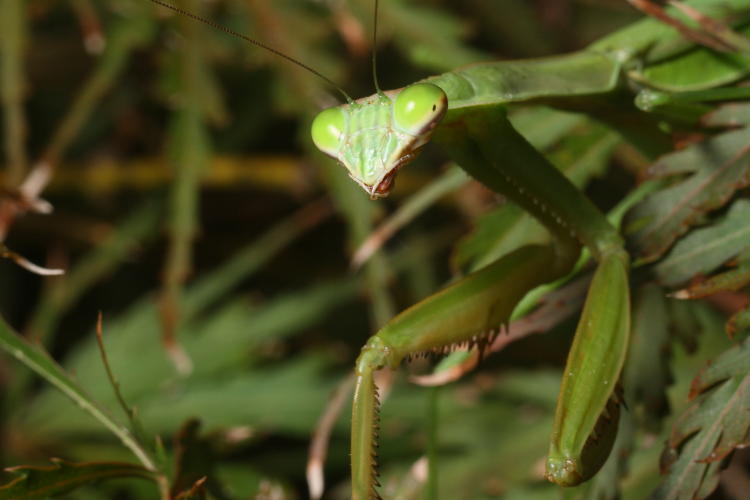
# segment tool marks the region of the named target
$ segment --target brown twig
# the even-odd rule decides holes
[[[208,100],[202,74],[209,71],[204,57],[205,35],[201,25],[182,15],[178,20],[185,35],[184,45],[179,52],[180,87],[178,92],[180,105],[173,118],[174,123],[169,140],[169,149],[174,152],[171,159],[174,171],[174,181],[170,190],[170,208],[167,222],[168,246],[163,273],[163,283],[159,300],[163,347],[179,373],[185,375],[192,371],[192,361],[177,339],[181,320],[181,312],[183,289],[192,270],[193,260],[193,243],[199,229],[200,195],[200,174],[207,169],[211,150],[208,134],[206,108],[204,103]],[[186,8],[190,12],[198,12],[198,3],[192,0]]]
[[[660,6],[654,3],[650,0],[627,0],[631,5],[642,12],[674,28],[683,36],[689,40],[721,52],[731,52],[736,50],[734,46],[708,32],[697,30],[687,25],[680,20],[670,15]]]
[[[19,254],[16,253],[7,248],[4,244],[0,243],[0,257],[9,259],[13,261],[21,267],[33,273],[44,276],[55,276],[64,274],[65,270],[61,269],[46,268],[35,264]]]
[[[0,60],[0,93],[2,97],[4,142],[8,165],[8,186],[12,187],[18,185],[27,169],[26,142],[27,127],[23,104],[25,91],[24,54],[27,28],[25,8],[26,3],[20,0],[5,0],[0,7],[0,52],[2,56]]]
[[[97,343],[102,361],[109,381],[112,387],[117,400],[121,408],[126,415],[131,425],[131,429],[135,437],[142,443],[144,434],[140,425],[136,417],[136,411],[128,405],[124,398],[120,389],[120,385],[116,378],[109,362],[108,356],[104,345],[103,332],[103,313],[99,311],[97,317],[96,328],[95,330]]]
[[[357,269],[371,257],[396,233],[412,221],[441,198],[467,184],[470,180],[463,171],[453,166],[437,179],[416,193],[403,203],[398,210],[391,215],[367,236],[355,251],[351,260],[352,268]]]
[[[106,41],[99,17],[90,0],[75,0],[71,3],[78,20],[82,31],[85,49],[90,54],[99,54],[105,49]]]
[[[339,384],[331,396],[327,405],[316,426],[311,439],[306,470],[306,475],[310,498],[314,500],[321,498],[324,491],[324,474],[323,470],[327,455],[332,430],[345,405],[352,390],[354,381],[354,375],[349,373]]]
[[[669,0],[669,4],[673,6],[684,14],[698,23],[703,29],[707,33],[736,50],[746,52],[750,51],[750,39],[739,33],[733,30],[726,24],[705,14],[691,6],[679,1],[673,0]]]
[[[131,432],[134,445],[141,453],[139,457],[143,456],[142,461],[146,467],[154,473],[161,500],[169,500],[169,489],[168,480],[165,474],[156,466],[149,450],[146,450],[143,443],[145,434],[142,427],[137,419],[135,410],[130,408],[127,404],[120,390],[120,386],[110,366],[103,339],[103,316],[100,310],[97,317],[96,330],[96,335],[97,343],[105,370],[118,402],[122,409],[126,414],[131,425]]]
[[[110,87],[124,67],[130,53],[142,40],[136,35],[117,37],[117,43],[108,46],[95,70],[87,79],[69,110],[57,128],[52,138],[39,159],[18,188],[17,197],[25,201],[23,206],[4,200],[0,202],[0,242],[4,240],[16,217],[24,213],[27,206],[47,212],[51,211],[51,206],[38,198],[51,178],[53,170],[65,151],[96,107],[96,104]],[[8,31],[4,29],[2,39],[7,40]],[[0,20],[8,17],[0,15]],[[19,143],[17,137],[14,142]]]
[[[368,55],[372,51],[377,49],[371,46],[370,41],[366,35],[365,29],[360,21],[352,12],[350,6],[346,1],[339,0],[331,3],[331,10],[335,24],[350,54],[358,58],[362,58]]]

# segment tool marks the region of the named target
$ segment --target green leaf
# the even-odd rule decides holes
[[[475,229],[460,240],[455,249],[453,257],[453,262],[456,267],[470,271],[482,268],[502,256],[523,245],[533,243],[546,243],[550,237],[542,225],[516,205],[511,203],[507,203],[477,218]]]
[[[649,86],[674,92],[697,90],[722,86],[741,79],[748,74],[748,60],[742,52],[720,52],[695,44],[692,49],[677,57],[669,58],[649,65],[640,71],[636,70],[631,74],[634,78],[646,80]],[[701,6],[701,11],[705,14],[705,6]],[[747,27],[742,32],[747,33]]]
[[[12,467],[4,470],[20,477],[0,487],[0,500],[29,500],[44,499],[69,492],[81,486],[99,481],[104,479],[126,477],[138,477],[148,479],[154,479],[153,474],[140,465],[116,462],[99,462],[75,463],[53,458],[51,466],[22,466]]]
[[[694,230],[676,244],[666,258],[655,267],[655,271],[661,283],[672,286],[685,282],[697,274],[711,272],[726,261],[739,254],[750,245],[750,226],[747,222],[750,218],[750,200],[741,199],[733,203],[727,215],[709,226]]]
[[[741,344],[732,347],[706,366],[694,380],[691,389],[693,402],[674,424],[663,459],[668,474],[652,495],[652,499],[705,498],[713,491],[718,483],[718,475],[723,461],[733,450],[750,444],[750,339]]]
[[[744,102],[732,102],[718,107],[718,108],[702,117],[702,123],[707,126],[724,127],[734,127],[750,124],[750,103]]]
[[[727,323],[727,330],[731,336],[735,336],[737,331],[747,333],[747,330],[750,330],[750,305],[731,316]]]
[[[247,394],[233,393],[241,390],[225,383],[224,376],[237,374],[237,370],[253,361],[263,347],[310,327],[321,319],[335,306],[352,299],[361,286],[359,280],[353,278],[317,285],[306,291],[288,294],[264,303],[253,305],[243,298],[233,300],[205,314],[206,309],[213,306],[239,282],[262,267],[273,255],[317,221],[327,212],[319,207],[292,216],[240,251],[223,265],[188,289],[184,302],[182,330],[179,337],[195,365],[187,387],[208,387],[219,395],[226,389],[228,398],[244,401]],[[107,321],[106,343],[111,366],[118,377],[123,395],[138,410],[151,405],[158,407],[159,397],[174,397],[174,390],[186,381],[178,378],[172,366],[166,362],[160,340],[160,328],[156,306],[152,298],[147,297],[116,318]],[[71,405],[52,390],[48,389],[41,392],[28,408],[17,408],[25,413],[18,418],[38,435],[47,430],[51,433],[74,432],[81,429],[90,433],[99,431],[91,422],[81,418],[80,409]],[[106,405],[114,407],[115,401],[104,372],[93,333],[73,351],[66,363],[68,369],[75,372],[88,393]],[[173,419],[159,422],[163,431],[174,432],[177,423],[195,415],[194,408],[180,408],[171,415]],[[231,426],[245,424],[243,415],[228,414]],[[328,390],[328,384],[321,384],[320,391]],[[271,413],[274,408],[267,407],[260,409]],[[263,378],[265,373],[259,369],[257,376]],[[136,370],[133,359],[138,359]]]
[[[273,419],[279,403],[275,400],[267,405],[248,405],[247,398],[263,398],[277,381],[274,397],[292,393],[290,402],[311,399],[301,393],[308,391],[324,403],[329,385],[318,377],[309,362],[319,367],[320,359],[314,356],[274,369],[269,368],[237,372],[240,367],[257,357],[261,347],[299,332],[318,321],[334,307],[351,298],[360,285],[354,278],[343,281],[318,285],[306,291],[285,295],[262,306],[250,307],[244,298],[236,300],[215,311],[205,321],[194,321],[184,327],[180,337],[186,350],[194,361],[194,371],[188,379],[178,379],[172,366],[166,362],[160,345],[158,317],[152,301],[145,301],[121,317],[108,322],[106,339],[110,363],[119,380],[123,396],[136,408],[147,429],[174,432],[176,424],[195,415],[195,408],[200,408],[205,425],[243,425],[248,424],[303,428],[307,412],[297,414],[292,408],[281,418]],[[44,391],[33,403],[31,411],[22,420],[38,433],[93,432],[90,423],[82,420],[78,409],[65,403],[51,391]],[[71,357],[66,366],[76,372],[89,393],[110,406],[115,402],[98,358],[96,345],[92,339],[83,344]],[[221,400],[237,402],[221,406]],[[312,404],[309,411],[315,411],[317,404]]]
[[[70,376],[50,357],[44,352],[33,346],[17,334],[0,317],[0,347],[8,352],[19,361],[45,379],[80,408],[96,419],[120,439],[144,465],[153,470],[154,466],[151,457],[134,438],[128,429],[114,420],[94,400],[90,398]],[[96,360],[97,365],[101,367],[101,362]],[[104,375],[104,383],[109,384]],[[107,386],[112,397],[111,388]],[[70,402],[66,402],[68,407]]]
[[[677,152],[664,156],[651,168],[651,174],[658,177],[689,173],[688,177],[650,196],[630,211],[626,231],[631,234],[631,242],[636,256],[646,261],[652,261],[658,258],[706,212],[723,206],[737,189],[747,185],[750,175],[750,129],[742,129],[721,134]]]
[[[173,429],[175,421],[184,421],[200,409],[201,418],[207,428],[243,426],[250,426],[256,430],[280,432],[306,437],[322,411],[335,381],[332,376],[326,375],[324,359],[312,353],[284,363],[235,375],[230,379],[196,380],[183,386],[179,393],[170,397],[169,389],[149,394],[141,400],[139,407],[143,421],[151,428],[163,432]],[[76,423],[71,421],[73,429]]]

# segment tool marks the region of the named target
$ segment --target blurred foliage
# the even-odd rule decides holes
[[[400,177],[392,199],[373,204],[337,165],[312,151],[307,130],[313,114],[339,98],[320,78],[222,32],[173,14],[144,0],[1,0],[0,27],[4,199],[0,205],[4,242],[14,251],[51,268],[66,268],[65,276],[41,278],[3,259],[0,289],[1,343],[10,355],[0,354],[0,465],[16,467],[1,477],[0,498],[37,498],[78,487],[66,499],[158,498],[158,489],[174,498],[306,498],[304,472],[309,440],[333,390],[348,373],[363,341],[392,315],[435,290],[457,272],[477,268],[524,242],[547,237],[532,217],[498,200],[475,183],[455,177],[413,204],[432,205],[426,213],[406,215],[396,238],[355,273],[348,258],[385,214],[427,186],[447,159],[431,148]],[[729,154],[748,143],[748,128],[719,133],[708,141],[729,157],[719,177],[689,161],[697,146],[663,157],[647,174],[671,182],[636,208],[629,219],[632,247],[642,261],[664,260],[636,276],[633,346],[625,373],[627,410],[612,457],[594,481],[565,492],[543,480],[543,466],[562,365],[573,328],[565,321],[548,334],[530,337],[485,361],[481,369],[440,391],[434,409],[431,391],[413,387],[399,375],[383,408],[380,451],[385,499],[420,498],[423,485],[414,470],[428,443],[428,415],[437,411],[440,498],[452,499],[645,498],[682,498],[680,473],[696,480],[691,493],[722,498],[742,498],[750,459],[738,452],[722,477],[715,473],[747,438],[749,341],[732,345],[723,332],[728,316],[733,333],[750,326],[747,294],[739,291],[748,284],[748,207],[740,181],[747,177],[747,157]],[[382,0],[378,36],[379,80],[387,89],[479,60],[541,56],[573,50],[640,17],[624,2],[617,0],[467,0]],[[242,33],[249,34],[321,71],[355,96],[371,94],[372,0],[183,0],[178,5]],[[606,211],[612,208],[646,171],[644,162],[611,131],[582,116],[534,108],[517,110],[513,123]],[[333,429],[326,467],[327,498],[348,498],[348,407]],[[46,215],[16,199],[30,172],[51,175],[43,194],[56,210]],[[708,272],[722,278],[705,301],[678,302],[665,294]],[[747,124],[741,107],[725,107],[712,118],[719,124]],[[96,341],[97,312],[103,311],[103,341],[115,383],[107,374]],[[661,484],[658,463],[666,441],[665,479]],[[157,481],[103,478],[158,475]],[[637,223],[641,213],[667,215]],[[718,447],[722,460],[703,460]],[[680,199],[681,212],[667,212]]]

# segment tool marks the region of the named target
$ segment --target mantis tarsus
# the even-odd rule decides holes
[[[659,124],[670,123],[694,125],[696,100],[712,98],[712,89],[738,81],[750,73],[750,62],[742,56],[718,54],[683,39],[676,31],[651,19],[633,25],[576,53],[543,59],[479,64],[429,78],[405,88],[383,92],[321,112],[313,123],[312,136],[317,147],[343,164],[350,176],[374,198],[387,195],[397,170],[410,161],[430,140],[435,140],[472,177],[521,206],[545,225],[553,236],[552,244],[523,246],[399,314],[368,341],[357,360],[351,439],[352,471],[352,499],[377,498],[374,458],[378,403],[373,373],[383,367],[396,367],[405,357],[424,351],[440,351],[458,344],[485,344],[507,322],[516,304],[533,288],[569,274],[584,246],[598,263],[565,368],[546,466],[547,479],[565,486],[575,485],[593,476],[606,460],[615,438],[621,400],[617,385],[628,344],[630,315],[629,276],[630,260],[621,237],[599,210],[513,128],[506,116],[509,103],[537,103],[585,112],[617,129],[623,136],[650,157],[669,148],[668,136],[660,131]],[[696,0],[689,5],[741,27],[750,20],[750,0]],[[651,88],[663,91],[655,103],[643,98]],[[680,92],[692,92],[689,104],[679,100]],[[642,110],[635,107],[634,96],[644,91],[638,102]]]

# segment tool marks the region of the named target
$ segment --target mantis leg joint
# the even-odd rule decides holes
[[[394,349],[380,337],[376,335],[371,337],[361,351],[356,363],[355,372],[356,375],[373,372],[388,366],[395,367],[399,360],[395,359],[394,353]]]

